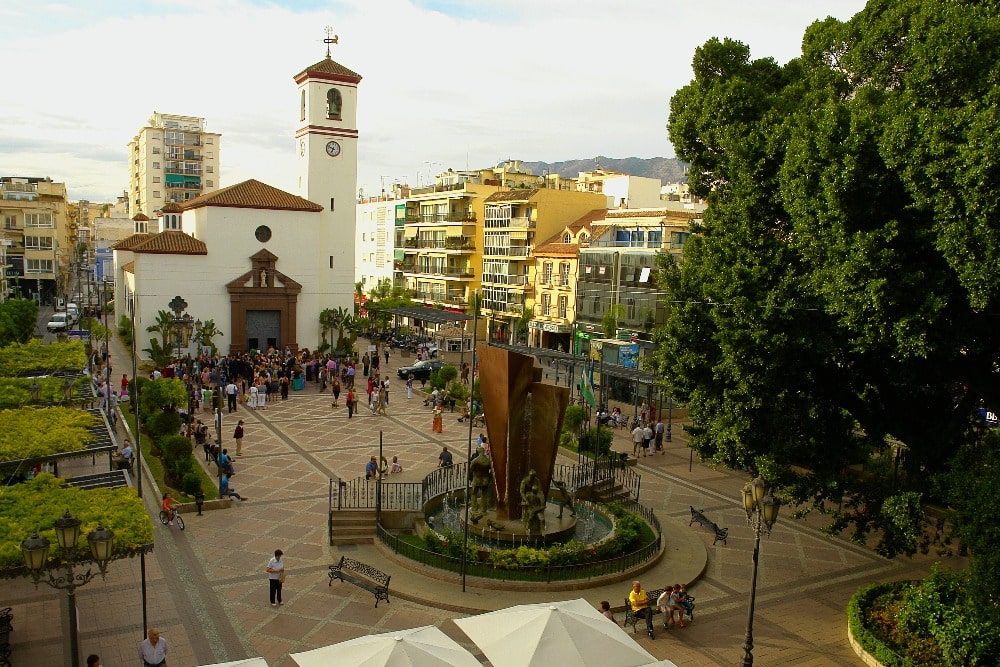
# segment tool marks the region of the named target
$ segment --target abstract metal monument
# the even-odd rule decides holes
[[[491,520],[505,525],[509,531],[532,535],[554,532],[544,527],[544,511],[553,476],[563,418],[569,401],[569,389],[541,383],[542,369],[534,366],[533,357],[504,349],[479,344],[477,351],[480,385],[490,446],[496,507]],[[522,526],[521,519],[526,509],[529,515]]]

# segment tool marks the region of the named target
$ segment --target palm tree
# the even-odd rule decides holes
[[[158,333],[161,337],[162,342],[160,348],[167,350],[171,347],[170,341],[174,333],[173,317],[171,313],[165,310],[159,310],[156,316],[155,323],[147,327],[147,332],[152,333]]]
[[[344,337],[345,325],[348,320],[351,316],[350,312],[345,307],[339,307],[332,313],[333,325],[337,330],[337,338],[336,347],[339,348],[341,344],[341,340]]]
[[[214,354],[216,350],[216,346],[213,341],[213,337],[225,335],[221,331],[217,329],[214,319],[209,319],[202,324],[201,328],[195,335],[195,339],[201,347],[206,345],[211,347]]]
[[[329,308],[325,308],[319,315],[319,322],[321,326],[321,336],[322,340],[321,349],[325,349],[329,344],[327,341],[328,336],[332,330],[336,326],[335,319],[335,311]]]

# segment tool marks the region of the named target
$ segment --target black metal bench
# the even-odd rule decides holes
[[[642,619],[637,612],[633,610],[628,596],[625,597],[625,618],[623,622],[623,627],[630,625],[633,627],[633,633],[636,634],[636,625]],[[649,608],[654,616],[662,612],[657,606],[656,608],[656,603],[660,596],[667,589],[661,588],[647,591],[647,598],[649,601]]]
[[[713,547],[718,541],[722,541],[724,545],[727,544],[728,528],[721,528],[715,523],[709,520],[704,513],[704,510],[697,510],[692,506],[690,506],[691,518],[689,525],[690,526],[697,522],[701,527],[706,527],[714,532]]]
[[[377,608],[379,601],[384,600],[390,602],[388,595],[388,587],[391,576],[373,567],[342,555],[339,564],[330,566],[328,586],[332,585],[334,579],[345,581],[373,593],[375,597],[375,607]]]
[[[13,630],[12,623],[13,616],[11,607],[0,610],[0,665],[7,667],[11,667],[11,663],[9,659],[11,654],[10,634]]]

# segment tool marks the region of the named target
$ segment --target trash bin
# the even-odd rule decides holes
[[[292,389],[295,391],[300,391],[304,389],[305,380],[304,376],[300,376],[292,379]]]

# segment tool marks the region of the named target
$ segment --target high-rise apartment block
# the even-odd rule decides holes
[[[171,202],[181,203],[205,193],[217,190],[219,186],[219,160],[221,134],[206,132],[206,123],[203,118],[159,113],[155,112],[128,145],[130,177],[128,191],[132,214],[141,213],[151,217],[164,205]]]

